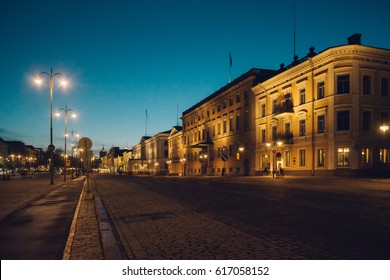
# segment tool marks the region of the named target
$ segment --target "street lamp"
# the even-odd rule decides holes
[[[238,151],[236,155],[237,163],[238,165],[236,169],[237,169],[236,172],[237,172],[237,176],[240,175],[241,167],[241,158],[240,154],[243,153],[244,149],[243,145],[242,147],[241,145],[238,149]]]
[[[208,155],[202,152],[201,152],[199,156],[199,159],[201,163],[201,175],[204,175],[207,170],[203,170],[205,169],[205,162],[207,165],[207,161]]]
[[[382,131],[383,131],[384,135],[388,129],[389,131],[389,125],[382,125],[378,128]]]
[[[67,108],[67,105],[64,110],[64,108],[60,108],[59,111],[64,111],[64,181],[66,181],[66,165],[67,160],[66,147],[67,132],[67,128],[68,112],[72,111],[72,117],[75,118],[76,116],[73,109]],[[60,112],[57,112],[56,115],[59,116],[60,116]]]
[[[64,76],[60,73],[55,73],[53,74],[52,68],[51,66],[50,73],[46,72],[41,72],[39,75],[35,80],[36,85],[41,85],[43,82],[41,78],[41,76],[46,75],[49,77],[50,100],[50,144],[48,147],[48,149],[50,153],[50,184],[54,184],[54,169],[53,165],[54,159],[53,161],[54,150],[55,148],[53,144],[53,134],[52,117],[52,113],[53,93],[53,85],[54,77],[57,76]],[[62,86],[66,86],[67,85],[67,81],[63,80],[61,80],[61,84]]]
[[[75,166],[74,165],[74,150],[75,146],[74,141],[74,136],[79,137],[79,135],[77,131],[75,131],[72,129],[71,131],[67,131],[71,133],[71,167]],[[70,178],[74,179],[74,172],[73,168],[71,173],[72,177]],[[72,163],[73,161],[73,165]]]

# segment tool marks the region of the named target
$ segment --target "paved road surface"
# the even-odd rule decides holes
[[[360,180],[333,178],[324,180],[319,178],[288,178],[282,179],[242,178],[225,180],[220,178],[189,178],[106,176],[94,176],[97,188],[111,214],[115,226],[128,258],[132,259],[390,259],[390,187],[389,180]]]

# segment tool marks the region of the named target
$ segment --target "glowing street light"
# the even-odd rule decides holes
[[[64,76],[60,73],[54,73],[54,75],[51,67],[50,72],[51,73],[45,72],[41,72],[37,78],[35,79],[35,83],[39,86],[43,84],[43,82],[41,78],[41,76],[47,75],[49,78],[50,101],[50,144],[48,147],[48,149],[50,153],[50,184],[54,184],[54,168],[53,164],[54,160],[53,159],[54,150],[55,148],[53,144],[53,134],[52,117],[52,113],[53,93],[53,85],[54,77],[57,76]],[[61,81],[61,85],[63,86],[67,85],[67,83],[64,79]]]
[[[389,125],[382,125],[378,128],[382,131],[383,131],[384,135],[388,129],[389,131]]]
[[[73,109],[67,108],[67,105],[64,110],[64,108],[60,108],[59,110],[56,114],[58,116],[60,116],[60,111],[64,111],[64,181],[66,181],[66,169],[67,161],[66,146],[67,142],[66,140],[68,135],[67,132],[67,128],[68,112],[73,112],[71,116],[76,119],[76,115]]]

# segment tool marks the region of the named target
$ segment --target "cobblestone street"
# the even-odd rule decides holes
[[[91,192],[87,187],[87,179],[81,178],[63,183],[59,179],[55,185],[49,185],[47,178],[15,178],[10,181],[1,182],[0,188],[2,204],[0,225],[4,228],[1,244],[5,248],[2,253],[5,259],[43,258],[50,247],[63,248],[63,259],[77,260],[130,259],[148,260],[159,259],[214,259],[218,260],[237,259],[294,259],[317,260],[334,259],[338,260],[389,259],[390,236],[390,179],[368,179],[305,177],[287,177],[283,179],[275,179],[264,177],[231,177],[227,178],[207,177],[154,177],[106,175],[93,175],[90,181]],[[63,235],[49,239],[42,224],[48,221],[64,221],[68,222],[61,224]],[[26,255],[25,236],[31,232],[38,234],[36,246],[30,246],[30,253]],[[14,253],[5,251],[11,243]],[[8,234],[19,230],[24,234]],[[68,207],[77,204],[74,211]],[[34,248],[40,252],[33,252]]]
[[[354,184],[356,190],[351,190],[349,181],[344,182],[345,190],[340,186],[338,190],[329,185],[327,189],[319,186],[311,195],[307,193],[313,186],[302,189],[302,184],[298,183],[295,189],[280,190],[278,184],[288,181],[255,181],[251,179],[239,182],[201,179],[163,178],[102,177],[96,176],[97,192],[103,197],[111,215],[119,237],[128,258],[133,259],[366,259],[385,258],[389,254],[380,246],[389,245],[388,231],[389,225],[388,221],[379,219],[389,217],[389,204],[383,199],[389,196],[388,188],[374,190]],[[362,209],[351,210],[358,213],[365,208],[365,214],[370,213],[357,219],[352,217],[354,213],[335,213],[340,209],[345,210],[355,203],[356,199]],[[367,233],[367,245],[356,246],[355,241]],[[340,199],[347,199],[339,208],[332,209],[333,203],[341,203]],[[326,238],[317,232],[327,227]],[[371,205],[373,199],[382,205]],[[378,223],[375,229],[372,224],[375,218]],[[334,241],[338,248],[327,245]],[[382,183],[377,183],[378,188],[383,188]],[[268,198],[264,197],[264,190],[268,194]],[[305,217],[292,217],[296,215],[305,215]],[[335,222],[329,221],[332,216]],[[264,217],[270,219],[263,222]],[[308,222],[310,225],[299,224]],[[376,234],[377,238],[370,235]],[[276,191],[277,195],[271,194]]]

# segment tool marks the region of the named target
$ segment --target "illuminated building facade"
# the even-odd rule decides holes
[[[296,60],[289,66],[281,69],[278,74],[252,87],[256,101],[255,111],[256,143],[254,151],[256,173],[261,174],[267,167],[278,172],[281,166],[287,174],[312,175],[372,175],[384,174],[390,170],[389,157],[390,139],[380,127],[389,123],[390,109],[390,50],[371,47],[361,45],[359,33],[348,38],[348,44],[330,48],[316,55],[312,48],[307,56],[300,60]]]
[[[135,145],[132,149],[132,159],[128,160],[127,165],[128,165],[127,169],[129,173],[136,174],[164,175],[168,174],[168,137],[171,131],[167,131],[158,133],[151,137],[147,136],[143,136],[139,144]]]
[[[168,175],[185,175],[185,169],[186,161],[184,157],[183,140],[183,132],[181,126],[174,126],[171,130],[168,139]]]
[[[276,71],[260,69],[252,69],[246,73],[182,113],[183,135],[183,155],[185,159],[185,175],[253,175],[255,168],[255,155],[253,152],[255,148],[255,96],[251,89],[254,85],[264,81],[276,73]]]

